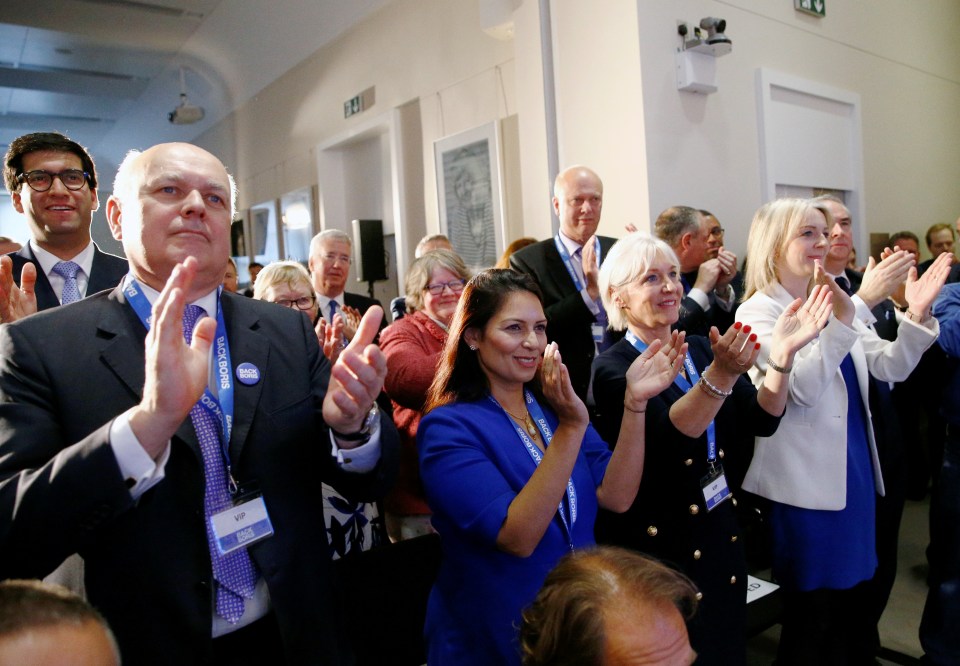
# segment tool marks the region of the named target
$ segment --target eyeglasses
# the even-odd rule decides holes
[[[351,264],[352,260],[349,255],[329,253],[322,256],[322,260],[326,263],[333,265],[335,265],[338,261],[347,265]]]
[[[18,177],[19,182],[24,182],[33,190],[39,192],[47,192],[52,186],[54,178],[59,178],[61,182],[68,190],[75,191],[80,190],[88,181],[90,177],[88,173],[78,169],[67,169],[57,173],[53,173],[42,170],[35,170],[20,174]]]
[[[457,294],[463,291],[466,281],[463,279],[457,279],[444,283],[439,283],[427,285],[426,290],[436,297],[443,293],[444,288],[448,288],[452,293]]]
[[[717,226],[710,229],[708,233],[709,236],[720,237],[724,235],[725,230],[721,227]]]
[[[315,299],[313,296],[305,296],[294,300],[286,299],[275,300],[273,303],[280,305],[284,307],[293,308],[303,311],[309,310],[314,305]]]

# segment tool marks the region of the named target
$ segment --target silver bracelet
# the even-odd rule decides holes
[[[706,393],[712,397],[722,400],[732,395],[733,389],[725,391],[713,385],[710,381],[706,379],[704,370],[704,374],[701,374],[698,384]]]
[[[788,374],[792,371],[792,367],[787,367],[787,368],[777,365],[772,359],[768,358],[767,365],[773,370],[783,374]]]

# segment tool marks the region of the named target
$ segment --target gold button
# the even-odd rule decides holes
[[[646,531],[649,536],[656,536],[658,532],[658,530],[656,526],[649,526]]]
[[[699,507],[695,504],[689,506],[689,513],[692,515],[697,515],[699,512]]]
[[[731,498],[732,504],[735,508],[737,506],[737,502],[736,498]]]
[[[720,459],[723,459],[725,455],[723,449],[719,449],[718,454]]]
[[[731,584],[735,584],[737,580],[736,577],[737,576],[731,576],[730,582]]]
[[[694,551],[693,556],[695,560],[699,560],[700,559],[702,555],[701,551],[698,549]]]
[[[696,594],[696,598],[698,601],[702,600],[703,596],[704,595],[700,592],[697,592]]]
[[[684,463],[686,466],[690,466],[693,464],[693,460],[688,458],[688,459],[685,460]]]
[[[737,541],[738,539],[739,538],[735,535],[731,536],[730,540],[732,543]]]

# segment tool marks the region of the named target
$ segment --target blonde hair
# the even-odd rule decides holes
[[[260,271],[254,286],[254,299],[263,300],[267,290],[279,284],[285,284],[291,287],[295,287],[301,284],[305,285],[312,295],[314,292],[310,276],[302,264],[295,261],[277,261],[269,264]]]
[[[645,232],[635,232],[616,242],[607,254],[599,272],[599,290],[611,330],[624,330],[627,326],[627,319],[622,309],[616,306],[614,298],[619,288],[632,282],[647,271],[659,256],[663,256],[679,270],[679,259],[671,247],[665,242]]]
[[[808,199],[784,198],[769,202],[758,209],[753,218],[748,237],[744,301],[757,292],[761,292],[779,279],[776,265],[787,243],[792,239],[811,211],[816,210],[823,214],[829,228],[832,223],[832,215],[824,202]]]

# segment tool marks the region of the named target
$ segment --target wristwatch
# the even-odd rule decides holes
[[[374,425],[378,423],[379,419],[379,407],[375,401],[367,414],[360,428],[357,432],[349,434],[344,434],[334,430],[334,435],[339,439],[346,441],[359,441],[368,439],[373,431]]]

